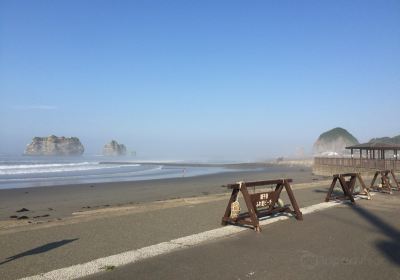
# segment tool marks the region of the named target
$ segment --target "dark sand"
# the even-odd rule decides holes
[[[246,164],[235,166],[242,171],[214,174],[194,177],[127,182],[102,183],[67,185],[48,187],[25,188],[0,190],[0,221],[11,221],[16,220],[10,216],[27,216],[26,223],[62,219],[70,216],[75,212],[150,202],[178,198],[205,196],[210,194],[227,193],[227,189],[221,186],[234,182],[242,180],[246,181],[255,180],[283,178],[292,178],[295,184],[315,181],[323,178],[311,174],[311,168],[298,166],[294,167],[280,166],[270,167],[263,167],[259,164],[253,165]],[[25,212],[15,212],[23,208],[30,210]]]

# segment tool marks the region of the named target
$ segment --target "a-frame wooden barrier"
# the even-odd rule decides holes
[[[398,181],[393,170],[377,170],[371,182],[370,189],[376,191],[392,194],[392,190],[394,189],[398,191],[400,190],[400,186]],[[375,182],[379,175],[380,175],[381,183],[379,187],[379,185],[375,185]],[[395,186],[393,186],[390,182],[390,174],[395,184]]]
[[[368,199],[372,199],[369,192],[360,174],[361,173],[347,173],[345,174],[337,174],[333,175],[332,182],[327,194],[325,201],[327,202],[331,200],[344,200],[348,199],[355,204],[354,195],[361,194],[366,195]],[[333,190],[338,180],[343,191],[343,195],[339,196],[332,196]],[[355,186],[357,179],[361,186],[361,192],[355,192]]]
[[[248,182],[241,182],[227,185],[228,189],[232,189],[231,197],[226,208],[225,214],[222,218],[222,225],[232,224],[250,226],[256,231],[261,231],[259,224],[259,218],[275,214],[281,212],[287,212],[293,214],[298,220],[302,220],[302,214],[297,203],[290,185],[293,179],[280,179],[276,180],[272,180]],[[235,208],[235,203],[239,203],[237,201],[239,192],[241,192],[247,207],[248,212],[240,214],[238,213],[233,213],[232,208]],[[267,185],[275,185],[275,191],[263,192],[250,194],[247,187],[269,186]],[[285,188],[290,200],[293,210],[289,206],[291,205],[279,205],[280,200],[279,199],[283,188]]]

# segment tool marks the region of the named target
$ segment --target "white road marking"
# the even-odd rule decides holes
[[[249,229],[247,228],[229,225],[224,227],[219,228],[179,238],[149,246],[138,249],[125,252],[118,254],[97,259],[89,262],[55,270],[46,273],[19,279],[22,280],[66,280],[75,279],[95,274],[104,271],[107,266],[114,266],[116,267],[128,264],[132,264],[139,261],[156,256],[166,254],[178,250],[191,247],[205,242],[229,236]],[[304,215],[320,211],[346,203],[342,202],[331,201],[309,206],[300,209]],[[280,216],[269,217],[260,221],[260,225],[263,226],[283,220],[289,219],[289,216],[279,215]],[[354,199],[360,199],[358,196]]]

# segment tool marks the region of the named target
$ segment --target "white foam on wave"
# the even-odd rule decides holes
[[[112,178],[130,178],[132,179],[136,177],[134,176],[148,175],[156,172],[163,169],[163,166],[159,166],[157,167],[141,170],[132,171],[118,172],[113,173],[104,175],[105,174],[87,174],[83,175],[65,176],[52,176],[51,178],[47,177],[22,178],[14,178],[0,179],[0,183],[11,182],[42,181],[50,180],[52,183],[55,180],[73,180],[84,179],[97,178],[101,179]],[[138,163],[131,166],[140,166]],[[127,165],[122,165],[120,166],[113,166],[116,167],[122,167]],[[110,166],[109,168],[114,168]],[[162,174],[159,175],[162,176]]]
[[[44,164],[18,165],[14,165],[0,166],[0,175],[14,175],[33,174],[44,173],[67,172],[86,171],[95,170],[117,168],[125,167],[129,166],[134,167],[140,166],[140,164],[124,165],[103,165],[96,162],[83,162],[81,163],[75,163],[53,164]]]
[[[67,163],[47,164],[32,164],[12,165],[0,165],[0,170],[17,169],[21,169],[40,168],[47,168],[65,166],[78,166],[94,164],[98,164],[98,162],[83,162],[79,163]]]

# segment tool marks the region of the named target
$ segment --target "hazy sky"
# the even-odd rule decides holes
[[[180,159],[256,159],[293,155],[301,146],[308,152],[321,132],[339,126],[346,128],[362,142],[374,137],[400,135],[400,1],[337,1],[283,1],[234,1],[188,1],[133,1],[6,1],[0,0],[0,153],[21,153],[34,136],[56,135],[75,136],[80,138],[88,153],[99,153],[106,142],[115,138],[142,157]]]

